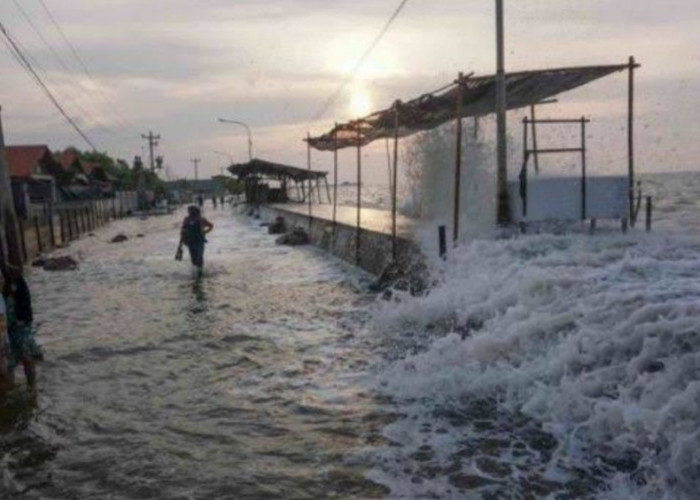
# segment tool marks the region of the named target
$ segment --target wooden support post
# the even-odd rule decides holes
[[[505,72],[504,10],[503,0],[496,0],[497,77],[496,82],[497,133],[497,193],[498,197],[497,220],[500,225],[507,225],[510,221],[510,214],[508,194],[507,163],[507,123],[506,118],[507,102]]]
[[[47,216],[48,220],[50,243],[51,248],[55,248],[57,246],[57,242],[55,233],[54,220],[53,209],[50,209]]]
[[[337,126],[336,122],[333,133],[334,145],[333,155],[334,153],[334,173],[333,196],[332,223],[332,245],[335,249],[337,226],[337,204],[338,182],[338,149]]]
[[[581,218],[584,222],[587,218],[587,166],[586,143],[586,118],[582,116],[581,121],[581,169],[582,167],[581,176]]]
[[[635,97],[634,72],[636,67],[636,63],[634,57],[629,57],[628,82],[628,170],[629,192],[629,201],[630,223],[633,228],[635,224],[634,207],[634,192],[635,170],[634,143],[634,101]]]
[[[0,120],[0,246],[4,250],[3,254],[6,258],[8,263],[16,267],[21,268],[23,264],[23,255],[20,237],[21,236],[18,232],[18,219],[15,212],[9,169],[5,151],[5,145],[1,117]]]
[[[358,121],[357,128],[357,205],[356,236],[356,263],[359,267],[360,261],[361,233],[361,210],[362,204],[361,200],[362,184],[361,155],[361,129]]]
[[[65,212],[65,220],[68,231],[68,241],[72,241],[73,239],[73,233],[72,229],[71,224],[70,210],[69,210]]]
[[[534,104],[530,106],[531,120],[531,127],[533,148],[533,152],[535,173],[539,175],[539,163],[538,142],[537,138],[536,117],[536,107]]]
[[[310,176],[311,168],[311,152],[310,133],[307,132],[307,166],[309,174],[308,185],[308,219],[309,217],[308,225],[310,231],[312,222],[312,181]]]
[[[442,224],[438,229],[439,256],[441,259],[445,259],[447,254],[446,235],[446,227]]]
[[[463,73],[459,73],[457,82],[458,86],[456,108],[456,117],[457,115],[456,127],[455,171],[454,194],[453,231],[453,241],[456,245],[459,239],[460,222],[461,184],[462,148],[462,115],[463,93],[463,81],[464,77]]]
[[[19,240],[22,258],[24,262],[28,260],[28,255],[26,243],[26,235],[25,231],[24,222],[21,218],[17,219],[18,226]]]
[[[63,214],[64,213],[60,212],[58,213],[59,219],[59,224],[61,241],[61,245],[65,245],[66,241],[66,237],[65,234],[66,232],[64,226],[64,221]]]
[[[646,200],[646,230],[647,232],[651,231],[652,225],[652,212],[653,208],[652,201],[652,197],[647,195]]]
[[[401,101],[396,101],[394,108],[395,113],[394,120],[394,140],[393,165],[391,179],[392,220],[392,255],[394,263],[396,264],[398,260],[397,220],[397,195],[398,173],[398,149]]]
[[[43,248],[44,246],[42,241],[39,220],[37,216],[34,216],[33,220],[34,224],[35,231],[37,244],[37,248],[39,253],[43,253]]]
[[[527,188],[528,176],[528,167],[530,152],[529,148],[528,125],[528,119],[526,116],[523,121],[523,166],[519,176],[521,200],[522,204],[522,214],[523,218],[527,218],[528,210],[528,192]],[[522,226],[520,231],[524,233]]]
[[[325,176],[323,177],[326,190],[327,200],[330,205],[332,202],[331,194],[330,192],[330,188],[329,184],[327,180],[327,176]]]
[[[316,180],[316,187],[317,197],[319,204],[322,204],[322,198],[320,186],[320,180],[318,177]]]

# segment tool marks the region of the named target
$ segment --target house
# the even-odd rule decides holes
[[[47,145],[24,145],[22,146],[6,146],[5,151],[10,174],[16,213],[21,217],[26,218],[31,215],[33,206],[43,208],[52,205],[57,201],[57,178],[61,176],[61,165],[55,160]]]
[[[74,201],[97,198],[114,197],[114,181],[100,164],[92,162],[86,161],[80,157],[78,151],[73,148],[67,148],[66,150],[55,155],[55,159],[60,163],[63,172],[70,182],[61,185],[61,193],[65,201]]]

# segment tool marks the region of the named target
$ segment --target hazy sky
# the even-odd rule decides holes
[[[201,157],[203,175],[217,173],[228,160],[216,152],[230,154],[235,162],[248,159],[244,128],[217,123],[218,117],[245,121],[253,129],[254,156],[306,166],[305,133],[323,133],[335,122],[441,87],[462,71],[489,75],[494,69],[494,2],[490,0],[410,0],[353,84],[319,123],[310,121],[347,74],[398,4],[398,0],[159,0],[43,0],[93,72],[93,80],[83,74],[37,0],[16,0],[70,70],[66,71],[22,16],[13,0],[0,2],[0,20],[41,67],[40,73],[100,149],[129,160],[146,146],[140,135],[152,130],[163,136],[159,149],[173,177],[192,176],[191,157]],[[700,3],[692,0],[506,0],[508,70],[576,65],[621,63],[634,54],[643,66],[638,75],[638,163],[640,171],[696,169],[700,149],[695,130],[700,109],[696,95],[700,87]],[[0,95],[6,139],[9,144],[48,143],[53,149],[72,145],[86,147],[2,46]],[[591,127],[591,170],[624,172],[626,76],[620,75],[563,96],[561,103],[541,112],[550,116],[590,116],[594,121]],[[387,171],[383,143],[366,150],[367,174],[371,180],[384,180]],[[342,155],[342,178],[352,178],[354,166],[349,151]],[[331,154],[314,152],[314,168],[330,169]],[[544,140],[561,141],[569,136],[559,131]],[[512,113],[513,125],[523,113]],[[510,129],[517,139],[520,127]],[[520,161],[514,152],[511,163]]]

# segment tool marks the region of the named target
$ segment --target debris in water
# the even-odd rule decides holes
[[[282,235],[276,240],[276,244],[293,246],[305,245],[309,243],[309,237],[305,230],[299,227],[295,227],[292,232]]]
[[[119,243],[124,242],[128,240],[128,238],[126,235],[122,234],[118,234],[118,235],[114,237],[111,239],[111,243]]]

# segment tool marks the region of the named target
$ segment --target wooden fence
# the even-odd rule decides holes
[[[32,260],[43,253],[65,245],[72,241],[105,225],[112,221],[126,216],[129,212],[118,208],[111,199],[95,200],[54,207],[54,215],[36,215],[25,220],[18,219],[20,241],[25,262]]]

